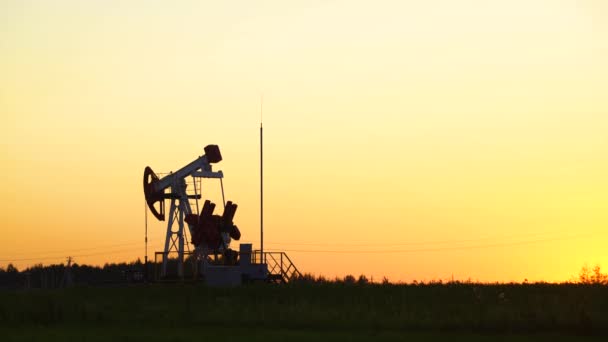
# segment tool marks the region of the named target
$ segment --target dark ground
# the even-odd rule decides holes
[[[584,336],[569,334],[546,333],[510,334],[435,332],[379,331],[378,332],[310,330],[261,329],[229,328],[231,329],[202,327],[203,328],[190,327],[139,329],[131,327],[89,327],[53,326],[51,327],[37,327],[25,329],[0,329],[0,335],[3,341],[88,341],[92,342],[103,341],[147,341],[151,342],[204,341],[292,341],[296,342],[325,341],[436,341],[472,342],[493,341],[550,341],[554,342],[569,341],[606,341],[605,337],[597,336]]]
[[[599,285],[551,284],[458,284],[394,285],[326,283],[281,285],[258,284],[234,288],[213,288],[189,284],[161,284],[106,287],[82,287],[48,290],[0,290],[0,331],[3,341],[162,341],[177,341],[199,339],[286,341],[323,340],[344,341],[444,340],[467,341],[608,340],[608,287]]]

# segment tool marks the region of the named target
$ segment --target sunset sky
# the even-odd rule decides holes
[[[0,213],[0,267],[64,262],[69,254],[80,264],[128,261],[144,257],[144,199],[141,181],[145,165],[160,173],[179,169],[203,153],[204,145],[219,144],[224,160],[216,166],[224,172],[227,198],[239,204],[235,219],[245,241],[259,247],[259,150],[260,98],[263,93],[265,173],[265,248],[286,251],[301,271],[331,277],[352,274],[403,281],[452,278],[487,281],[568,280],[585,264],[608,266],[608,2],[599,0],[423,1],[48,1],[0,0]],[[161,250],[167,223],[149,219],[150,253]],[[219,202],[219,183],[205,182],[206,196]]]

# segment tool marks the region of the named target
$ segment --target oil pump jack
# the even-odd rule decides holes
[[[186,225],[194,248],[193,252],[188,253],[194,259],[197,269],[202,270],[202,275],[209,280],[217,282],[238,282],[244,276],[249,279],[265,279],[267,275],[266,264],[253,264],[251,256],[251,244],[241,244],[240,253],[230,249],[231,240],[239,240],[241,234],[233,219],[238,206],[230,201],[224,203],[224,211],[222,215],[214,215],[215,204],[206,199],[199,213],[198,201],[203,197],[197,190],[197,178],[213,178],[223,180],[223,171],[213,171],[212,165],[223,160],[218,145],[209,145],[204,148],[205,154],[178,170],[170,173],[161,178],[148,166],[144,169],[143,183],[145,198],[148,208],[158,220],[165,221],[165,200],[170,200],[169,214],[160,275],[166,278],[170,253],[177,253],[177,278],[184,278],[185,237],[185,229]],[[186,192],[188,177],[192,177],[194,188],[194,194]],[[194,211],[190,202],[193,198],[197,204]],[[212,262],[211,256],[215,256],[215,263]],[[218,254],[222,260],[218,265]],[[233,267],[238,264],[243,267]],[[224,197],[222,184],[222,197]]]
[[[149,166],[145,168],[143,178],[144,195],[148,208],[159,221],[165,221],[165,199],[170,201],[164,251],[155,255],[162,255],[160,266],[160,278],[171,278],[168,269],[170,260],[177,263],[176,278],[184,278],[184,259],[187,254],[195,266],[194,275],[200,275],[208,285],[237,285],[246,280],[260,281],[288,282],[301,275],[285,252],[254,251],[250,243],[241,243],[238,252],[230,248],[231,240],[240,240],[241,235],[240,231],[233,221],[238,205],[230,201],[225,202],[222,171],[213,171],[213,164],[219,163],[222,159],[219,147],[215,145],[207,145],[204,149],[204,154],[180,169],[160,178]],[[224,210],[222,215],[214,215],[216,205],[209,200],[205,200],[200,211],[198,203],[202,196],[202,188],[198,190],[197,184],[201,184],[200,178],[219,179],[221,185]],[[185,226],[194,246],[194,251],[186,251],[187,243]],[[193,186],[188,192],[188,181],[191,177]],[[170,253],[177,254],[177,258],[170,259]],[[191,200],[195,200],[196,206],[191,205]]]

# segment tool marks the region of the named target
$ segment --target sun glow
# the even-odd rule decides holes
[[[259,242],[258,146],[259,94],[264,93],[266,228],[267,248],[287,251],[302,271],[329,276],[359,274],[394,280],[468,278],[487,281],[568,280],[584,263],[608,265],[606,253],[608,214],[608,96],[608,6],[602,1],[384,1],[369,3],[310,1],[297,3],[277,1],[227,3],[179,2],[60,1],[35,3],[9,0],[0,3],[0,160],[2,167],[0,265],[60,262],[72,254],[78,263],[100,263],[143,258],[144,203],[140,177],[148,164],[159,172],[176,170],[200,154],[206,144],[219,144],[224,159],[217,167],[224,171],[227,197],[240,205],[235,218],[245,241]],[[150,220],[151,250],[162,245],[165,226]],[[220,190],[209,186],[209,196],[218,196]]]

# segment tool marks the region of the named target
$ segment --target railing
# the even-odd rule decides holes
[[[169,253],[165,252],[156,252],[154,260],[154,277],[155,281],[174,281],[179,280],[181,281],[189,279],[196,280],[200,277],[199,263],[197,262],[193,252],[184,252],[184,260],[181,267],[182,273],[180,276],[180,262],[177,256],[177,252],[174,251]],[[276,251],[264,252],[262,257],[260,250],[256,250],[251,253],[251,262],[254,264],[266,263],[268,272],[268,281],[286,283],[290,282],[302,276],[295,265],[285,252]],[[241,258],[246,257],[244,253]]]
[[[292,261],[285,252],[263,252],[263,259],[260,250],[255,250],[252,254],[252,263],[266,263],[268,271],[269,279],[284,282],[289,282],[296,279],[301,276],[301,274]]]

